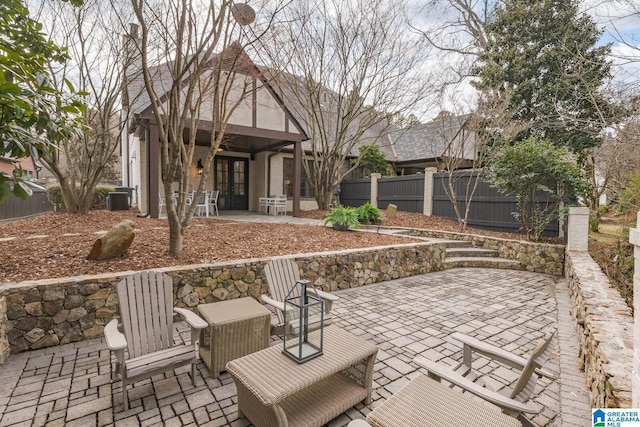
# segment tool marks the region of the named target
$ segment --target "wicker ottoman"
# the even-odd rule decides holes
[[[200,355],[210,372],[211,377],[218,377],[228,361],[232,360],[268,347],[270,336],[271,313],[252,297],[237,299],[208,304],[202,304],[198,306],[198,310],[203,319],[208,323],[210,327],[201,331],[200,342]]]

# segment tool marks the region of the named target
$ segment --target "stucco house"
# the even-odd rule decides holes
[[[241,68],[235,70],[238,78],[253,85],[249,98],[243,99],[231,115],[225,130],[225,137],[215,157],[206,185],[206,190],[219,190],[219,209],[257,211],[259,198],[274,194],[284,194],[288,185],[299,186],[302,150],[301,141],[308,139],[303,129],[256,66],[246,57]],[[123,162],[122,185],[138,188],[139,208],[153,218],[159,215],[159,194],[162,188],[158,131],[142,77],[129,75],[126,97],[130,102],[124,113],[127,118],[123,131],[122,157],[129,160]],[[209,105],[209,111],[201,111],[201,119],[196,129],[185,128],[185,139],[190,132],[196,132],[196,149],[193,162],[188,172],[191,187],[196,188],[200,178],[198,168],[209,149],[211,134],[220,130],[212,128],[212,121],[204,119],[220,109],[212,94],[203,105]],[[160,66],[152,70],[154,86],[159,94],[169,86],[170,78],[167,67]],[[288,201],[288,209],[297,212],[300,208],[299,192],[294,192],[292,199]],[[228,104],[235,102],[239,99],[227,99]],[[228,97],[235,96],[232,90]]]
[[[297,111],[295,98],[287,95],[287,90],[275,85],[276,79],[265,77],[266,73],[255,65],[242,50],[243,66],[233,70],[245,83],[248,79],[253,87],[248,98],[242,100],[228,120],[224,140],[215,156],[211,170],[207,174],[206,190],[219,190],[219,210],[258,211],[259,198],[277,194],[288,194],[288,210],[297,215],[301,209],[316,209],[317,205],[304,178],[302,163],[311,148],[307,141],[307,130],[301,114]],[[138,205],[141,211],[155,218],[159,216],[159,199],[162,187],[158,130],[141,75],[128,76],[126,87],[122,147],[122,186],[138,188]],[[363,137],[362,143],[376,142],[389,162],[399,170],[404,169],[405,174],[423,170],[426,166],[437,165],[448,152],[453,154],[452,142],[470,147],[473,139],[465,128],[469,123],[465,118],[450,118],[445,122],[434,122],[409,129],[389,131],[389,126],[371,127]],[[185,139],[192,132],[196,132],[196,150],[188,174],[191,188],[196,188],[200,179],[199,168],[209,149],[211,133],[220,129],[212,129],[212,121],[204,119],[218,111],[218,100],[211,98],[203,104],[213,106],[202,112],[197,129],[185,129]],[[159,66],[151,70],[156,93],[166,93],[171,81],[167,67]],[[463,150],[465,158],[473,159],[473,150]],[[357,156],[357,145],[349,155]],[[241,49],[232,45],[229,49]]]

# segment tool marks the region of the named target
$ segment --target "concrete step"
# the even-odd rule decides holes
[[[471,243],[467,241],[463,240],[444,240],[445,245],[446,243],[447,250],[455,248],[471,248]]]
[[[499,257],[499,252],[495,250],[489,249],[478,248],[470,247],[448,247],[446,250],[446,258],[455,257]]]
[[[491,258],[487,257],[453,257],[445,259],[445,268],[460,268],[464,267],[467,268],[471,267],[476,268],[495,268],[519,270],[523,268],[519,261],[511,260],[503,258],[499,258],[495,257]]]

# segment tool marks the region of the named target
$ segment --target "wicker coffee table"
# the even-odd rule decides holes
[[[201,330],[200,341],[200,356],[209,369],[211,377],[218,377],[228,361],[267,348],[269,344],[270,334],[271,313],[252,297],[247,297],[226,301],[199,305],[198,310],[203,319],[209,324],[209,330]]]
[[[377,350],[375,345],[340,329],[334,325],[324,328],[323,355],[300,365],[283,354],[282,345],[274,346],[229,362],[226,369],[232,376],[236,385],[238,396],[238,416],[246,416],[256,427],[301,426],[322,426],[363,400],[365,404],[370,403],[373,371]]]

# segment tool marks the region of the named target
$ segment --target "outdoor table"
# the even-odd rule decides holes
[[[224,370],[226,363],[231,360],[268,347],[270,338],[271,312],[250,296],[238,299],[198,305],[198,310],[202,317],[209,325],[209,330],[203,329],[200,334],[200,355],[204,363],[209,369],[211,377],[218,377],[219,373]]]
[[[323,355],[302,364],[299,364],[283,354],[282,345],[274,346],[229,362],[226,369],[232,376],[236,385],[238,396],[238,416],[246,416],[256,427],[301,426],[321,426],[338,416],[361,401],[368,405],[371,400],[373,369],[377,352],[377,346],[332,325],[324,328]]]

